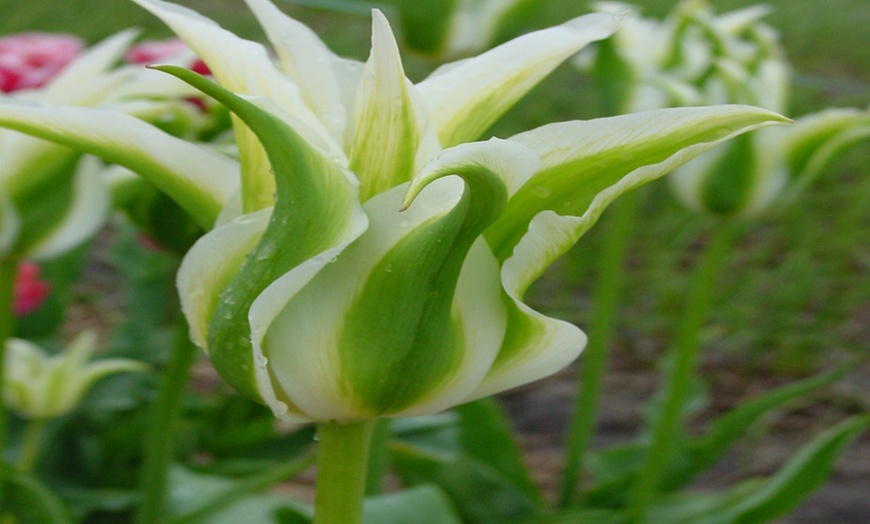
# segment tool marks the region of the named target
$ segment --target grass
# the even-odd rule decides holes
[[[833,165],[786,215],[762,222],[739,242],[718,294],[709,334],[718,350],[762,360],[784,370],[809,370],[825,364],[832,352],[846,352],[866,360],[870,333],[870,226],[870,144],[856,148]],[[773,11],[766,21],[780,29],[796,73],[793,116],[831,105],[868,106],[870,99],[870,3],[865,0],[827,0],[823,2],[771,1]],[[663,341],[678,311],[686,281],[683,269],[692,257],[705,220],[683,210],[672,200],[664,183],[648,189],[641,229],[634,241],[623,325],[623,342],[630,346]],[[148,38],[167,37],[170,33],[159,21],[128,0],[67,0],[63,2],[0,0],[0,34],[29,30],[74,32],[93,42],[127,26],[140,27]],[[500,137],[550,121],[595,116],[598,111],[590,84],[569,67],[563,67],[494,127]],[[549,275],[532,297],[538,306],[582,324],[589,316],[578,295],[594,277],[596,247],[600,239],[594,231]],[[309,8],[289,6],[287,11],[313,26],[338,53],[363,58],[367,52],[368,22],[362,17],[350,15],[328,16]],[[260,32],[241,0],[189,0],[177,2],[197,10],[245,36],[259,38]],[[556,22],[567,13],[583,13],[572,0],[553,0],[545,9],[545,16]],[[650,0],[642,2],[646,14],[660,16],[669,11],[674,1]],[[410,59],[407,68],[416,79],[433,67],[425,61]],[[717,0],[719,12],[756,3],[750,0]]]

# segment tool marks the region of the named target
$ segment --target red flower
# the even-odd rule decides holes
[[[0,39],[0,91],[5,92],[42,87],[82,51],[84,44],[79,38],[69,35],[55,35],[35,32],[33,33],[21,33]]]
[[[26,315],[38,309],[45,301],[49,294],[51,286],[48,282],[39,279],[40,267],[32,262],[23,262],[19,266],[14,289],[14,296],[13,311],[15,315]]]
[[[145,41],[129,49],[125,56],[127,63],[138,64],[154,64],[171,58],[187,49],[187,45],[182,40],[175,38],[156,41]],[[193,71],[203,75],[211,74],[208,68],[202,60],[197,59],[188,67]]]

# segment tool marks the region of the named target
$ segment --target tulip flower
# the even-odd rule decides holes
[[[150,178],[210,230],[186,255],[177,282],[194,341],[205,349],[220,373],[234,388],[270,406],[277,417],[291,421],[354,421],[429,413],[541,378],[563,367],[578,355],[586,339],[578,328],[534,311],[521,301],[525,291],[549,264],[572,246],[617,195],[662,175],[709,147],[748,129],[784,120],[773,113],[743,106],[679,109],[591,121],[573,121],[545,126],[502,140],[471,142],[542,78],[588,43],[609,36],[619,25],[619,16],[599,13],[523,36],[475,58],[440,69],[417,85],[406,79],[390,27],[380,12],[373,12],[373,52],[365,64],[334,56],[312,32],[264,0],[247,0],[274,45],[280,62],[276,65],[262,46],[239,38],[190,10],[158,0],[135,0],[160,17],[206,62],[218,85],[182,68],[166,69],[225,104],[235,114],[239,162],[169,136],[124,115],[64,107],[0,106],[0,124],[97,152]]]
[[[753,218],[766,213],[775,214],[788,205],[842,152],[859,141],[870,137],[870,111],[853,108],[832,108],[800,117],[787,129],[764,129],[742,136],[695,159],[676,171],[670,179],[676,195],[689,208],[723,217]],[[748,103],[780,112],[787,109],[790,81],[790,70],[776,32],[750,17],[745,17],[733,25],[749,36],[741,40],[718,25],[698,18],[697,23],[723,47],[735,50],[715,61],[714,70],[703,87],[703,99],[709,103],[727,102]]]
[[[84,44],[82,40],[72,35],[57,35],[41,33],[22,33],[0,38],[0,91],[7,93],[15,91],[42,87],[82,51]]]
[[[416,85],[406,78],[392,31],[381,12],[373,11],[372,53],[365,64],[335,56],[312,32],[265,0],[246,0],[276,49],[277,65],[262,45],[241,39],[191,10],[159,0],[134,0],[166,22],[208,66],[216,83],[182,67],[160,67],[222,103],[233,113],[238,159],[172,136],[125,114],[81,108],[0,103],[0,125],[97,153],[144,176],[178,202],[208,232],[187,252],[178,276],[178,289],[194,342],[205,349],[221,376],[239,391],[269,406],[277,417],[288,421],[320,423],[317,522],[360,523],[366,435],[372,419],[432,413],[541,378],[569,364],[582,350],[586,338],[576,326],[539,314],[523,302],[524,292],[555,259],[571,247],[619,194],[663,175],[707,149],[744,131],[787,120],[769,111],[739,106],[663,110],[606,119],[550,124],[504,139],[475,142],[493,122],[549,73],[590,42],[611,35],[621,17],[600,12],[519,37],[481,55],[443,67]]]
[[[36,345],[22,339],[9,339],[6,343],[3,389],[3,399],[11,408],[24,417],[41,420],[62,416],[74,410],[89,389],[98,380],[108,375],[121,372],[142,371],[148,368],[142,363],[128,359],[105,359],[89,362],[96,347],[96,334],[92,332],[83,332],[59,355],[49,356]]]
[[[45,301],[50,291],[51,287],[49,283],[39,279],[40,269],[38,265],[32,262],[24,262],[19,265],[14,288],[13,313],[17,315],[26,315],[38,309]]]

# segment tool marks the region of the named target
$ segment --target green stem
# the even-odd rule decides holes
[[[363,503],[365,490],[368,453],[374,421],[358,423],[342,424],[326,422],[318,424],[317,480],[314,524],[361,524],[363,520]]]
[[[5,363],[6,341],[13,336],[15,323],[14,309],[14,302],[15,282],[18,270],[18,260],[14,257],[0,256],[0,393],[3,389],[5,378]],[[7,431],[7,408],[5,402],[0,401],[0,462],[4,461],[4,454],[8,440]],[[3,507],[4,483],[0,481],[0,507]]]
[[[685,400],[689,396],[700,350],[700,336],[711,302],[712,292],[738,230],[735,223],[724,222],[715,225],[712,237],[708,242],[700,259],[696,263],[687,302],[677,332],[675,342],[668,357],[670,361],[660,414],[652,433],[651,440],[642,468],[634,484],[628,514],[628,522],[641,522],[658,488],[658,482],[668,461],[673,440],[677,437]]]
[[[375,421],[372,433],[366,476],[365,495],[375,495],[380,493],[385,473],[388,466],[389,458],[389,451],[388,446],[390,438],[390,419],[382,418]]]
[[[26,472],[31,472],[35,464],[37,458],[40,440],[45,426],[45,419],[34,419],[28,423],[22,439],[21,453],[19,454],[18,465],[19,470]]]
[[[286,464],[275,467],[248,479],[244,479],[228,489],[217,494],[201,504],[198,509],[170,520],[168,524],[195,524],[205,522],[211,517],[247,496],[260,492],[277,483],[293,477],[303,471],[314,463],[315,456],[309,453]]]
[[[623,196],[612,208],[605,230],[599,263],[598,279],[593,302],[593,311],[589,327],[589,340],[582,356],[581,373],[567,440],[566,459],[559,500],[559,507],[564,508],[570,505],[577,491],[578,481],[583,470],[585,454],[589,446],[598,419],[598,406],[608,353],[616,322],[621,286],[624,279],[626,254],[635,220],[639,198],[635,190]]]
[[[190,368],[195,360],[198,350],[189,340],[188,324],[180,317],[178,324],[178,330],[169,363],[163,371],[157,399],[152,408],[150,419],[149,438],[144,439],[144,460],[140,480],[140,491],[142,498],[134,519],[135,524],[152,524],[159,521],[164,504],[168,479],[168,470],[174,458],[174,447],[175,431],[182,409],[182,399],[187,382]]]

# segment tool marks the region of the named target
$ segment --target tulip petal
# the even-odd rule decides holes
[[[146,178],[177,202],[203,227],[210,229],[224,204],[233,193],[238,183],[238,166],[236,162],[204,148],[171,136],[144,122],[128,115],[97,109],[47,106],[3,99],[0,103],[0,125],[50,141],[87,152],[128,168]]]
[[[758,127],[788,120],[770,111],[743,106],[716,106],[712,107],[666,109],[588,121],[567,122],[547,125],[510,138],[540,153],[543,166],[512,195],[502,216],[484,233],[498,259],[504,261],[514,256],[513,264],[520,264],[529,275],[518,294],[522,296],[525,287],[592,226],[609,203],[626,191],[662,176],[711,147],[738,134]],[[551,232],[543,230],[537,235],[526,235],[531,223],[539,213],[549,210],[565,218],[564,225]]]
[[[232,91],[241,94],[266,97],[305,125],[305,129],[298,128],[297,132],[311,132],[332,145],[331,155],[343,155],[342,151],[308,106],[304,102],[297,86],[273,64],[266,50],[261,44],[243,39],[223,29],[214,22],[187,8],[159,0],[133,0],[138,4],[163,20],[203,61],[220,84]],[[244,126],[235,121],[236,140],[242,159],[242,180],[245,208],[248,212],[271,206],[274,192],[274,180],[269,171],[269,162],[256,137]]]
[[[90,48],[71,62],[41,90],[39,99],[47,103],[62,105],[91,105],[102,100],[106,87],[117,84],[114,78],[107,74],[123,56],[137,35],[137,30],[126,30],[109,37]]]
[[[596,13],[577,18],[562,25],[534,32],[517,38],[478,56],[443,69],[416,85],[428,102],[431,117],[442,145],[447,147],[478,138],[506,111],[561,63],[591,42],[607,38],[619,27],[622,16],[605,13]]]
[[[322,150],[310,144],[286,122],[215,83],[186,69],[174,66],[163,66],[158,69],[171,73],[221,102],[251,129],[267,152],[278,196],[269,223],[256,246],[244,260],[232,279],[219,294],[216,307],[209,322],[207,347],[213,363],[224,379],[237,390],[254,398],[261,398],[255,387],[252,340],[248,312],[255,299],[274,281],[301,264],[337,246],[351,242],[365,230],[367,221],[359,203],[359,186],[353,175]]]
[[[260,385],[275,388],[311,416],[348,420],[382,415],[401,416],[442,410],[463,400],[484,377],[501,344],[505,321],[497,264],[483,241],[474,242],[503,207],[507,192],[501,178],[526,177],[540,165],[536,156],[526,148],[507,141],[495,140],[483,143],[466,144],[444,151],[411,183],[399,213],[401,186],[376,196],[364,205],[371,227],[312,280],[298,269],[265,291],[272,294],[269,316],[258,321],[269,326],[260,356],[270,364],[261,369],[273,374]],[[285,410],[272,408],[279,417]]]
[[[379,415],[406,415],[428,406],[434,410],[443,409],[461,400],[476,386],[497,354],[505,324],[497,265],[483,242],[477,242],[467,257],[450,249],[457,223],[451,213],[462,199],[462,183],[452,178],[433,182],[406,212],[397,212],[404,189],[403,185],[373,198],[364,205],[370,220],[370,228],[335,259],[318,261],[325,266],[314,279],[292,282],[299,276],[287,274],[287,279],[274,285],[284,287],[280,310],[271,322],[262,348],[274,386],[312,419],[356,420]],[[467,258],[457,286],[457,263]]]
[[[86,156],[80,160],[73,178],[71,199],[67,204],[66,214],[60,218],[59,224],[50,230],[49,234],[30,247],[24,256],[38,260],[51,259],[83,242],[94,234],[103,226],[110,210],[111,199],[108,187],[103,177],[101,162],[93,157]]]
[[[283,70],[298,86],[305,101],[332,134],[338,143],[344,145],[348,133],[350,111],[353,107],[363,65],[360,61],[341,58],[334,54],[310,28],[288,16],[268,0],[245,0],[266,32],[278,56]]]
[[[870,110],[842,109],[829,109],[796,120],[795,125],[783,131],[783,142],[781,146],[787,158],[787,166],[791,179],[787,194],[782,197],[780,207],[787,206],[816,179],[822,170],[842,152],[858,142],[870,138]]]
[[[387,20],[379,10],[373,10],[372,54],[365,66],[356,102],[354,118],[354,138],[351,149],[350,168],[360,179],[362,200],[366,201],[373,196],[410,180],[415,170],[417,152],[424,135],[423,112],[417,109],[412,91],[413,87],[405,76],[398,47]],[[436,143],[434,150],[440,149]]]
[[[502,216],[485,234],[498,259],[503,260],[502,279],[504,289],[513,301],[504,344],[488,375],[471,398],[486,396],[546,376],[575,359],[585,344],[586,338],[575,326],[538,314],[521,302],[526,289],[552,261],[567,250],[596,221],[607,205],[624,192],[666,174],[682,163],[737,133],[774,121],[785,121],[781,116],[754,108],[722,107],[663,110],[585,122],[568,122],[546,126],[511,138],[540,153],[543,167],[513,194]],[[520,239],[505,241],[511,234],[504,234],[511,228]]]

